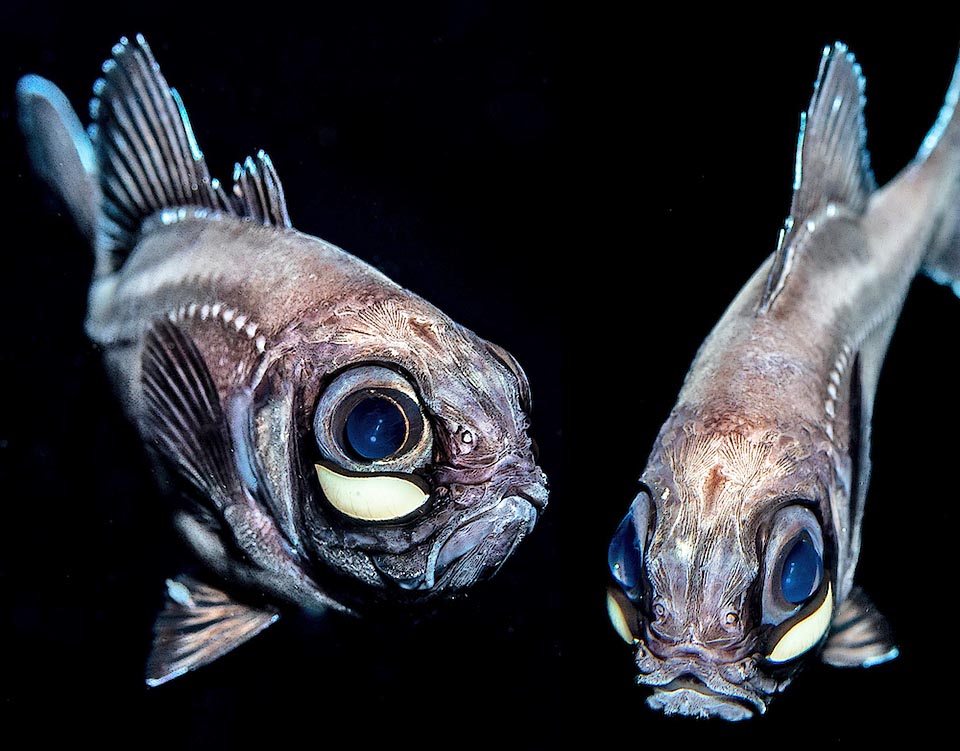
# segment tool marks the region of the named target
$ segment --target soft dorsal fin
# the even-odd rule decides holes
[[[164,209],[194,207],[253,219],[264,224],[290,226],[280,181],[267,156],[261,151],[256,161],[247,159],[248,168],[238,175],[233,197],[226,194],[217,180],[211,177],[180,97],[166,82],[145,39],[140,34],[132,41],[122,38],[103,67],[104,76],[94,86],[95,97],[91,102],[91,137],[99,165],[103,199],[97,236],[97,252],[113,255],[117,266],[131,249],[144,218]]]
[[[185,575],[173,580],[167,580],[166,606],[155,622],[153,646],[148,660],[146,681],[149,686],[155,687],[211,662],[252,638],[279,619],[279,612],[269,607],[256,608],[237,602],[218,589]]]
[[[809,108],[802,118],[797,150],[797,161],[791,215],[796,223],[801,223],[832,201],[857,214],[862,212],[870,195],[877,187],[869,164],[863,111],[865,102],[864,91],[865,82],[860,66],[844,44],[837,43],[832,47],[826,47],[823,52],[818,77]]]
[[[865,102],[864,91],[865,80],[859,65],[846,46],[839,42],[824,48],[812,98],[807,111],[802,114],[797,148],[793,197],[790,212],[780,236],[777,249],[760,306],[761,313],[767,310],[781,288],[793,265],[793,255],[810,222],[822,211],[831,217],[840,211],[857,216],[863,213],[869,196],[877,187],[870,167],[863,112]]]

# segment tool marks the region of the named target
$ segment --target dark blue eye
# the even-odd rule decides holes
[[[817,590],[822,574],[822,559],[808,533],[804,531],[792,545],[784,560],[781,572],[781,591],[784,598],[790,603],[797,604],[804,602]]]
[[[621,586],[628,597],[634,600],[639,598],[640,592],[642,557],[638,536],[632,513],[628,513],[618,527],[611,541],[608,551],[608,563],[613,576]]]
[[[372,395],[359,400],[353,407],[345,420],[345,434],[348,446],[359,458],[372,461],[384,459],[397,452],[406,443],[408,432],[408,424],[403,411],[394,401],[384,397]]]

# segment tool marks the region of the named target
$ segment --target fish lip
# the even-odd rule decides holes
[[[666,714],[677,714],[707,718],[717,717],[730,721],[739,721],[752,718],[755,711],[762,715],[766,710],[766,705],[759,697],[749,696],[734,696],[714,690],[701,680],[689,674],[684,674],[664,685],[655,687],[653,694],[645,701],[651,709],[662,711]]]
[[[476,557],[480,556],[472,581],[455,585],[455,590],[464,589],[474,582],[491,578],[512,555],[520,543],[534,528],[539,515],[538,500],[521,491],[513,491],[498,501],[464,518],[431,552],[428,567],[429,574],[423,584],[425,589],[450,584]],[[491,563],[483,559],[485,554],[496,546],[495,542],[485,546],[483,542],[491,540],[503,541],[506,533],[511,535],[507,544],[499,545]]]
[[[492,577],[512,555],[518,546],[534,528],[539,516],[537,505],[521,493],[512,493],[462,517],[452,529],[435,539],[423,572],[401,579],[384,568],[377,556],[371,556],[371,562],[384,581],[397,591],[402,591],[417,600],[429,599],[445,590],[451,594],[467,589],[475,583]]]
[[[513,496],[523,499],[531,505],[539,516],[547,506],[549,493],[545,486],[537,485],[539,493],[532,493],[524,489],[514,489],[508,497]]]
[[[709,663],[695,658],[660,660],[647,651],[641,641],[638,645],[638,665],[641,671],[636,678],[637,684],[650,686],[654,692],[646,702],[653,709],[663,710],[667,714],[683,714],[703,717],[718,716],[728,720],[747,719],[755,713],[764,714],[771,695],[777,688],[777,682],[756,672],[757,664],[755,657],[736,662]],[[732,680],[723,674],[731,671],[742,676],[742,680]]]

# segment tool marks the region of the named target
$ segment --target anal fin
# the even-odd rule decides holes
[[[855,587],[843,604],[834,620],[829,637],[822,654],[823,661],[835,667],[872,667],[896,658],[900,653],[893,640],[892,631],[886,619],[859,588]]]
[[[215,660],[252,638],[279,619],[278,611],[264,607],[257,608],[237,602],[218,589],[183,575],[167,582],[166,606],[155,622],[153,644],[147,665],[146,682],[150,687],[156,687]]]

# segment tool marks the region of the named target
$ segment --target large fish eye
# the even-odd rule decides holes
[[[344,371],[331,381],[320,397],[314,418],[314,435],[323,458],[351,472],[412,472],[423,467],[430,459],[432,451],[432,432],[416,391],[404,376],[385,366],[366,365]]]
[[[383,460],[402,452],[411,442],[416,443],[422,431],[423,424],[418,405],[400,392],[390,389],[365,389],[346,400],[334,419],[342,423],[342,434],[339,425],[334,426],[335,435],[340,434],[342,447],[359,461],[374,461]]]
[[[780,586],[783,597],[790,603],[799,604],[809,599],[817,590],[822,574],[822,559],[808,533],[805,529],[794,541],[784,559],[780,575]]]
[[[779,625],[793,615],[820,590],[824,579],[823,560],[823,538],[820,525],[814,513],[807,507],[797,504],[782,508],[773,519],[764,554],[764,580],[762,602],[764,623]]]
[[[635,602],[640,599],[642,592],[642,574],[644,547],[649,524],[650,508],[649,496],[642,490],[635,499],[630,509],[619,525],[611,540],[608,550],[608,563],[611,573],[629,599]]]

